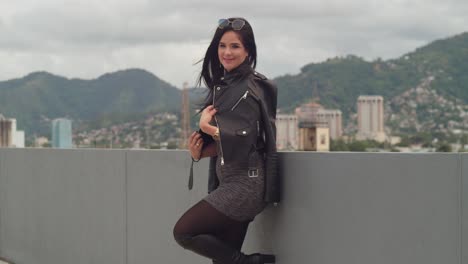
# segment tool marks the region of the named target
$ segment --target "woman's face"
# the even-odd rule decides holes
[[[248,53],[238,35],[233,31],[227,31],[222,37],[219,43],[218,48],[218,57],[225,70],[229,72],[237,67],[244,62],[247,56],[248,58]]]

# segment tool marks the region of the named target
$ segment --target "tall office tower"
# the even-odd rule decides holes
[[[12,133],[12,141],[11,146],[13,147],[20,148],[24,148],[25,144],[25,136],[24,131],[21,131],[17,130],[17,120],[12,118],[10,119],[9,119],[12,123],[11,129]]]
[[[298,146],[298,122],[297,115],[277,114],[276,119],[276,129],[277,127],[276,142],[277,148],[280,150],[297,150]]]
[[[357,139],[361,140],[370,139],[375,140],[381,142],[385,141],[384,125],[383,96],[359,96],[357,101],[358,115],[358,128]]]
[[[337,139],[341,137],[342,135],[342,112],[339,110],[319,109],[317,113],[319,119],[327,122],[330,130],[330,138],[333,139]]]
[[[57,148],[72,148],[72,127],[71,120],[61,118],[52,121],[52,147]]]
[[[8,119],[6,119],[1,113],[0,115],[0,147],[10,147],[12,146],[13,136],[12,125],[13,127],[12,120]]]
[[[7,119],[11,121],[11,127],[13,134],[16,132],[17,128],[17,123],[16,119],[12,118]]]

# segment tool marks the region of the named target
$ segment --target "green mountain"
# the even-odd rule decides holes
[[[282,112],[292,112],[294,108],[316,97],[320,97],[320,103],[327,108],[339,109],[343,112],[345,124],[355,122],[356,100],[359,95],[382,95],[385,99],[387,116],[387,124],[395,132],[404,124],[403,132],[409,133],[449,126],[460,127],[464,110],[468,114],[468,32],[442,40],[438,40],[395,59],[368,61],[353,55],[332,58],[320,63],[313,63],[303,66],[299,74],[281,76],[272,80],[278,85],[278,106]],[[73,119],[76,124],[86,120],[88,128],[112,124],[119,121],[132,120],[140,115],[164,111],[175,112],[179,111],[181,103],[181,91],[148,72],[137,68],[106,74],[94,80],[69,79],[43,72],[32,73],[22,78],[0,82],[0,112],[6,116],[18,118],[19,129],[25,129],[28,136],[34,133],[45,135],[50,134],[50,118],[67,117]],[[197,88],[190,91],[193,106],[196,99],[204,96],[205,89]],[[192,117],[193,125],[199,117]]]
[[[61,117],[67,117],[77,121],[102,119],[108,116],[115,120],[139,113],[166,111],[174,111],[180,108],[180,90],[161,80],[147,71],[139,69],[130,69],[103,75],[94,80],[68,79],[45,72],[36,72],[19,79],[0,82],[0,112],[7,117],[14,117],[18,119],[18,127],[26,130],[26,134],[35,133],[50,134],[50,119]]]
[[[314,97],[319,97],[321,104],[328,108],[337,108],[342,110],[345,119],[356,112],[356,100],[359,95],[381,95],[387,100],[421,84],[426,78],[433,77],[430,87],[446,98],[453,100],[458,99],[463,104],[468,104],[468,32],[447,39],[434,41],[428,45],[395,59],[385,61],[380,59],[370,62],[352,55],[341,57],[332,58],[320,63],[312,63],[304,66],[299,74],[282,76],[275,79],[279,89],[278,106],[286,112],[292,111],[295,107],[310,100]]]

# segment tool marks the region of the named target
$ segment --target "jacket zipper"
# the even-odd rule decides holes
[[[216,124],[219,129],[219,140],[221,156],[221,165],[224,165],[224,158],[221,139],[222,138],[221,135],[221,129],[219,128],[219,124],[217,120],[216,115],[214,117]],[[213,107],[215,104],[216,88],[215,86],[213,97]]]
[[[247,97],[249,92],[248,90],[243,94],[245,95],[241,96],[234,106],[231,108],[231,111],[233,111],[244,98],[244,101]]]
[[[260,125],[258,120],[256,121],[257,125],[257,137],[261,136],[260,135]]]

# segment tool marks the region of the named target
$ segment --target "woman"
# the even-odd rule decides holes
[[[246,255],[240,252],[249,224],[265,207],[268,202],[279,202],[279,190],[276,166],[275,122],[276,110],[276,87],[262,75],[254,71],[256,64],[256,46],[252,29],[249,23],[244,18],[231,18],[220,20],[213,38],[205,54],[199,84],[203,81],[209,90],[199,122],[200,130],[189,137],[189,148],[193,161],[206,157],[210,157],[209,188],[207,196],[187,211],[179,220],[174,228],[174,237],[181,246],[213,260],[213,263],[239,263],[246,264],[275,263],[275,255],[258,254]]]

